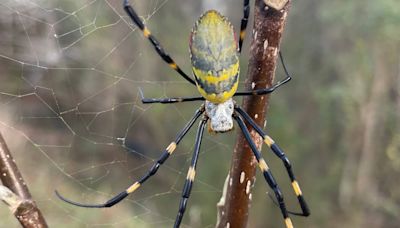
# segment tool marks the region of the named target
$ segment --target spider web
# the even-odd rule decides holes
[[[8,0],[0,2],[0,128],[34,198],[43,212],[49,225],[55,227],[86,227],[99,226],[130,227],[171,227],[177,212],[182,187],[193,149],[196,123],[174,154],[153,177],[128,199],[110,209],[85,209],[67,205],[54,196],[54,190],[58,189],[66,198],[85,203],[101,203],[123,190],[140,177],[145,174],[164,149],[191,117],[200,102],[172,105],[141,105],[140,100],[140,89],[149,97],[188,96],[197,94],[193,87],[178,76],[161,61],[148,42],[125,14],[122,8],[122,1],[101,0],[83,1]],[[205,133],[198,168],[198,173],[184,222],[187,227],[214,227],[216,214],[216,207],[230,162],[233,142],[236,134],[232,133],[215,136]],[[214,1],[172,1],[166,0],[134,1],[130,3],[135,7],[154,33],[183,69],[188,69],[187,38],[193,23],[205,8],[221,8],[224,14],[230,4],[223,1],[217,7]],[[19,226],[5,207],[0,207],[1,227]],[[192,20],[182,21],[173,16],[177,13]],[[237,12],[232,21],[237,25],[240,16]],[[166,24],[169,19],[173,24]]]

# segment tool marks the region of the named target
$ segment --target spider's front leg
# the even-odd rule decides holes
[[[279,56],[284,70],[286,75],[286,78],[280,81],[279,81],[270,87],[269,88],[253,90],[250,91],[238,92],[235,93],[234,96],[244,96],[259,95],[263,95],[271,93],[281,86],[285,84],[291,80],[292,78],[288,71],[284,62],[282,53],[279,50]]]
[[[143,104],[158,103],[166,104],[171,103],[176,103],[194,101],[202,101],[205,99],[202,97],[178,97],[174,98],[160,98],[162,99],[156,98],[142,98],[142,100],[141,100]]]
[[[205,100],[204,97],[199,96],[195,97],[184,97],[166,98],[145,98],[143,94],[143,92],[139,87],[139,91],[141,96],[141,100],[143,104],[158,103],[166,104],[171,103],[187,102],[192,101],[201,101]]]
[[[243,17],[241,20],[240,30],[239,39],[239,53],[240,53],[242,49],[242,45],[244,41],[246,33],[247,23],[248,25],[248,20],[250,13],[250,9],[249,0],[244,0],[243,3]]]
[[[180,74],[185,80],[194,85],[196,85],[195,81],[182,70],[179,66],[170,56],[163,48],[160,42],[154,37],[150,31],[139,17],[135,10],[132,7],[129,3],[129,0],[124,0],[123,6],[127,14],[131,19],[134,24],[141,30],[143,34],[150,42],[155,49],[158,54],[162,59],[164,61],[174,70]]]

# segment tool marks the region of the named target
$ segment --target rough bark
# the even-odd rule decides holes
[[[23,179],[11,154],[1,133],[0,134],[0,179],[3,184],[6,188],[3,188],[2,194],[0,194],[1,198],[0,199],[7,204],[14,215],[19,221],[22,226],[28,228],[43,228],[47,227],[45,219],[33,200],[26,184]],[[7,187],[11,192],[6,191]]]
[[[251,44],[249,65],[245,85],[247,89],[258,89],[270,87],[273,83],[280,43],[287,15],[290,5],[290,0],[283,9],[278,11],[272,8],[267,7],[262,0],[256,0],[255,7],[255,15],[253,31],[248,33],[248,38],[252,39]],[[217,222],[217,227],[222,228],[230,227],[232,228],[241,227],[246,227],[249,214],[249,210],[251,201],[251,191],[254,181],[257,163],[243,134],[239,132],[237,138],[237,142],[234,150],[229,179],[227,182],[226,194],[223,195],[219,204],[219,218]],[[245,110],[260,126],[264,126],[266,121],[265,117],[269,101],[269,95],[265,96],[248,96],[244,98],[242,106]],[[249,128],[256,145],[260,150],[263,142],[253,129]]]

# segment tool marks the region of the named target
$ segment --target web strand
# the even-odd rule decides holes
[[[178,205],[180,190],[186,174],[194,144],[194,132],[191,132],[172,161],[165,165],[159,175],[140,192],[112,211],[113,217],[107,217],[105,211],[93,211],[85,212],[65,205],[54,197],[53,190],[57,188],[83,201],[105,199],[121,189],[148,169],[168,142],[201,103],[197,102],[181,106],[142,105],[140,101],[139,88],[143,89],[150,96],[159,98],[182,94],[197,94],[192,87],[178,77],[166,66],[156,59],[152,49],[135,26],[129,21],[122,8],[122,2],[93,0],[80,2],[7,1],[0,3],[0,28],[7,34],[1,38],[0,49],[1,80],[0,91],[0,129],[9,141],[17,160],[25,168],[24,173],[39,205],[52,213],[53,224],[64,224],[67,220],[78,226],[114,226],[119,227],[137,223],[139,227],[169,226],[175,218],[175,212],[167,213],[159,208],[169,208],[161,205]],[[153,0],[143,5],[142,1],[130,1],[140,9],[142,19],[154,26],[170,7],[176,7],[174,2],[167,0]],[[230,144],[206,135],[205,146],[201,152],[203,163],[214,156],[217,150],[219,155],[229,158]],[[209,193],[220,196],[220,185],[200,176],[193,191],[194,197]],[[162,76],[150,64],[162,69]],[[174,41],[167,44],[172,49],[177,45]]]

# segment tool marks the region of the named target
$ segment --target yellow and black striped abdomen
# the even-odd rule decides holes
[[[239,63],[237,43],[232,25],[228,20],[215,10],[210,10],[203,14],[194,26],[190,39],[190,50],[193,73],[195,77],[198,90],[205,99],[215,103],[221,103],[231,98],[237,89],[239,73]]]

